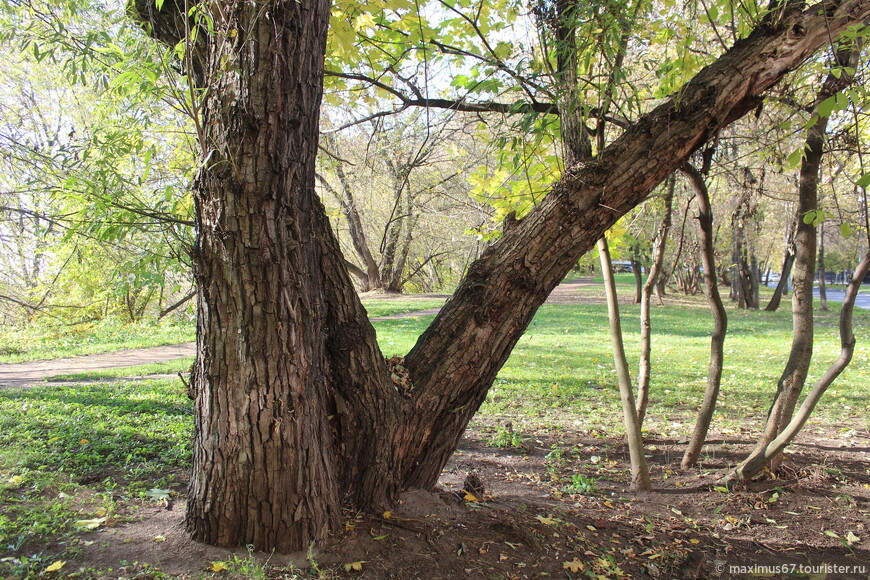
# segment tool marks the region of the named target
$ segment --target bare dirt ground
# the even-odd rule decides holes
[[[215,548],[191,542],[183,530],[184,486],[173,489],[171,502],[148,502],[118,496],[114,514],[97,530],[82,534],[78,540],[79,556],[63,568],[83,578],[284,578],[307,577],[394,579],[669,578],[827,578],[870,579],[870,433],[856,425],[810,425],[792,447],[780,472],[730,492],[720,486],[719,477],[750,450],[757,425],[746,425],[744,430],[711,433],[701,469],[684,472],[678,468],[684,443],[654,432],[646,440],[655,491],[641,495],[626,490],[629,474],[627,450],[618,436],[577,428],[568,417],[563,423],[538,428],[523,425],[521,441],[508,449],[492,447],[494,431],[508,429],[505,419],[478,420],[469,428],[434,491],[409,490],[392,511],[373,515],[346,511],[342,529],[304,553],[281,555]],[[564,285],[551,301],[575,301],[576,288]]]
[[[678,467],[682,445],[674,440],[649,437],[655,491],[638,495],[624,489],[628,476],[627,452],[620,440],[566,429],[529,432],[520,448],[498,449],[488,445],[488,434],[496,425],[480,423],[468,431],[433,492],[409,491],[392,512],[374,515],[346,512],[342,531],[313,547],[310,562],[304,554],[253,554],[250,560],[264,565],[267,578],[313,575],[312,562],[333,577],[386,579],[527,578],[869,578],[870,572],[870,436],[852,432],[845,437],[835,428],[815,428],[795,445],[779,479],[768,477],[736,491],[716,490],[722,470],[750,450],[749,436],[715,434],[708,446],[708,459],[701,470],[681,472]],[[253,573],[209,572],[216,562],[246,561],[250,555],[243,549],[232,552],[191,542],[183,531],[183,489],[177,489],[175,501],[168,506],[119,501],[119,511],[105,528],[84,535],[83,554],[72,564],[113,571],[96,577],[156,578],[155,569],[175,577],[244,578]],[[578,474],[595,483],[585,494],[576,493],[569,485]],[[554,461],[552,449],[564,450]],[[463,491],[475,483],[473,495]]]

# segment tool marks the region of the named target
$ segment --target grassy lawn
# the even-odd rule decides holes
[[[56,560],[74,556],[81,544],[81,531],[89,525],[101,526],[119,501],[157,502],[184,492],[183,483],[189,464],[193,411],[179,379],[159,379],[0,390],[0,545],[11,559],[0,563],[0,574],[22,578],[37,575]],[[621,419],[605,306],[598,304],[544,305],[498,377],[478,416],[484,422],[509,417],[521,429],[566,429],[611,435],[621,433]],[[703,297],[653,309],[653,374],[647,431],[683,439],[687,437],[706,382],[711,322]],[[790,346],[791,319],[787,302],[778,313],[730,310],[721,400],[713,426],[721,432],[759,429]],[[859,429],[870,429],[870,401],[866,387],[870,378],[870,312],[857,311],[854,319],[858,345],[853,362],[826,394],[812,421]],[[109,346],[127,348],[145,343],[190,341],[192,329],[178,326],[156,329],[112,327],[106,324],[66,337],[45,335],[30,348],[23,333],[20,344],[3,334],[4,345],[21,344],[22,354],[5,354],[4,362],[14,357],[39,358],[37,353],[70,355]],[[375,322],[384,355],[405,354],[432,316]],[[837,312],[817,313],[816,352],[810,380],[815,380],[839,351]],[[66,378],[76,380],[185,371],[191,362],[187,359],[155,367],[119,370]],[[372,316],[439,306],[442,301],[390,300],[370,304]],[[627,350],[636,369],[638,306],[622,305]],[[602,295],[600,287],[587,287],[582,293]]]
[[[195,326],[192,322],[184,324],[126,324],[113,320],[96,323],[51,326],[38,324],[20,328],[0,328],[0,364],[52,359],[105,352],[181,343],[195,340]]]
[[[195,340],[195,326],[193,322],[164,324],[125,324],[112,320],[95,323],[50,326],[39,324],[17,328],[0,328],[0,364],[52,359],[129,349],[141,348],[189,342]],[[364,299],[363,303],[371,318],[441,307],[444,303],[443,299],[408,296],[395,299]]]

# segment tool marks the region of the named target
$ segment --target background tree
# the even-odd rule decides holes
[[[0,13],[0,43],[8,51],[7,65],[0,74],[0,145],[5,153],[1,161],[0,238],[11,242],[0,254],[5,274],[2,307],[9,322],[46,317],[69,321],[98,319],[115,316],[135,322],[147,313],[157,315],[189,291],[191,282],[184,246],[192,240],[192,204],[185,192],[191,157],[185,119],[155,99],[171,92],[157,80],[164,58],[117,12],[108,11],[102,4],[85,1],[59,4],[36,2],[6,5]],[[84,28],[80,37],[71,31]],[[115,71],[128,67],[124,76]],[[135,53],[135,62],[125,60]]]

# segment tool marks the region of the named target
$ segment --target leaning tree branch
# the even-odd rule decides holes
[[[409,443],[420,448],[419,454],[409,453],[408,458],[437,454],[439,460],[403,466],[405,486],[431,486],[455,446],[456,431],[449,426],[466,424],[484,399],[493,380],[540,305],[575,264],[615,222],[647,197],[654,187],[727,126],[756,108],[767,91],[842,31],[870,17],[870,0],[825,1],[803,10],[804,2],[786,2],[774,21],[769,20],[689,81],[676,95],[636,121],[593,161],[572,165],[538,205],[488,249],[470,268],[451,298],[405,358],[415,386],[413,420],[419,423],[419,439]],[[466,377],[457,381],[457,369],[475,369]]]

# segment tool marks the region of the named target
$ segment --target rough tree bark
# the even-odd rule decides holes
[[[753,452],[736,468],[735,473],[750,477],[755,474],[747,466],[756,464],[772,441],[781,433],[791,420],[798,398],[804,386],[813,354],[814,329],[813,324],[813,290],[817,244],[816,226],[813,222],[813,213],[818,209],[818,186],[821,163],[824,152],[828,117],[819,116],[818,121],[808,129],[800,171],[798,191],[797,226],[795,236],[796,250],[793,269],[793,292],[792,301],[793,339],[789,357],[779,381],[765,427]],[[855,68],[859,51],[852,48],[840,48],[835,54],[836,65],[842,67],[839,74],[829,73],[816,95],[812,110],[817,114],[821,103],[845,88],[851,83],[853,75],[845,71],[845,67]]]
[[[215,33],[200,29],[204,55],[202,76],[193,75],[199,86],[207,87],[202,105],[203,151],[194,187],[198,237],[193,254],[199,292],[198,355],[191,387],[195,396],[196,433],[187,525],[195,539],[223,545],[253,544],[258,549],[298,550],[338,525],[341,499],[367,510],[385,506],[403,487],[431,488],[511,350],[548,294],[601,235],[718,131],[758,106],[763,93],[846,27],[870,17],[870,0],[845,0],[802,9],[803,3],[788,4],[684,86],[677,96],[642,117],[590,163],[570,166],[541,204],[511,228],[472,265],[454,295],[404,360],[411,382],[397,389],[346,271],[342,257],[314,188],[319,108],[329,10],[326,0],[208,2]],[[175,45],[184,20],[180,0],[166,0],[159,11],[152,0],[131,0],[134,15],[154,36]]]
[[[713,316],[714,327],[711,339],[711,352],[708,370],[708,377],[703,400],[691,439],[681,462],[682,467],[687,469],[696,465],[701,453],[713,416],[718,398],[724,361],[724,343],[727,331],[727,313],[719,293],[714,249],[713,216],[708,190],[703,173],[687,162],[681,169],[695,190],[699,209],[697,218],[701,235],[702,247],[701,255],[704,269],[706,292]],[[709,157],[705,157],[705,170],[709,162]]]

